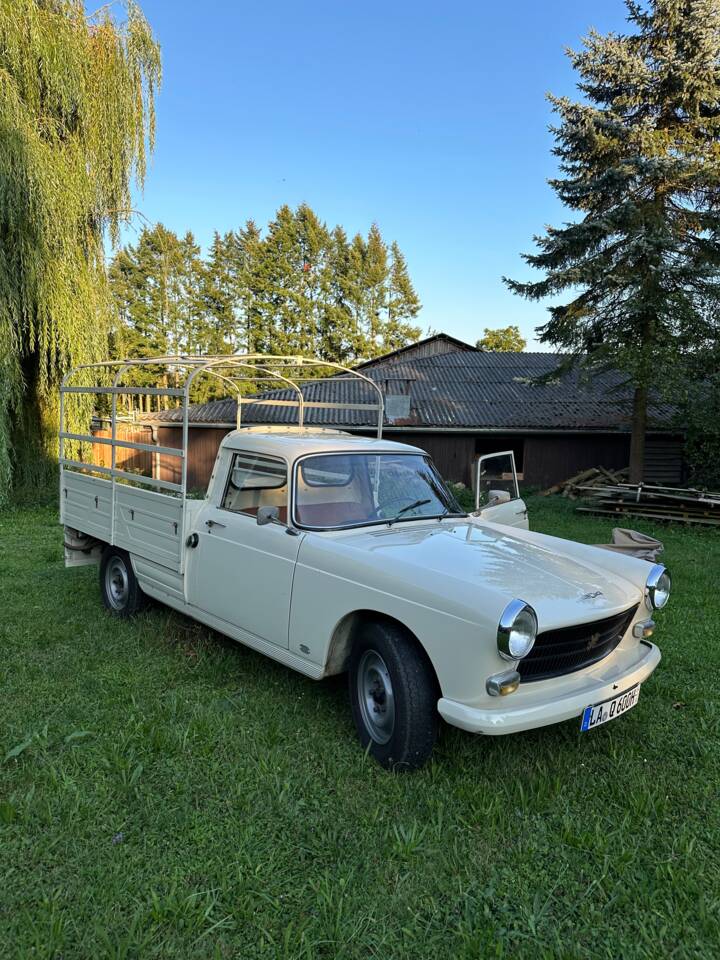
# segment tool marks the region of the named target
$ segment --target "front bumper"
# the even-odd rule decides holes
[[[574,676],[571,690],[561,690],[558,686],[565,686],[572,676],[563,679],[564,683],[560,685],[550,680],[520,686],[518,692],[497,699],[497,706],[476,707],[443,698],[438,701],[438,712],[450,724],[470,732],[488,735],[501,735],[514,733],[560,722],[579,716],[587,706],[601,702],[645,680],[654,670],[662,657],[657,646],[644,640],[629,650],[620,650],[585,674],[581,672]]]

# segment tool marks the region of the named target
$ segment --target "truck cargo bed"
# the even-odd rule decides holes
[[[179,573],[181,565],[184,506],[182,498],[116,482],[114,486],[115,508],[114,525],[112,508],[113,484],[110,480],[65,469],[63,472],[60,503],[60,519],[63,524],[102,541],[118,546],[136,555]]]

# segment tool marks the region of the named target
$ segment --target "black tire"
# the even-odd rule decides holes
[[[363,624],[355,638],[349,664],[349,687],[352,715],[362,745],[384,768],[396,771],[407,771],[421,768],[431,755],[438,733],[437,701],[439,696],[436,679],[431,666],[415,641],[398,628],[381,622]],[[392,719],[387,709],[392,700]]]
[[[104,606],[113,614],[122,618],[132,617],[144,607],[146,598],[139,585],[127,552],[116,547],[109,546],[104,549],[100,565],[99,578],[100,590]]]

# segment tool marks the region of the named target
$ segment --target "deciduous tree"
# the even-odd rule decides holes
[[[513,325],[502,328],[485,328],[483,337],[478,340],[476,345],[480,349],[488,351],[505,352],[524,352],[527,342],[522,336],[518,326]]]
[[[108,350],[109,307],[103,250],[106,231],[116,238],[119,225],[129,206],[131,181],[144,179],[146,151],[154,133],[153,97],[160,77],[160,53],[139,7],[130,2],[123,25],[114,19],[110,5],[88,19],[82,0],[4,0],[0,6],[0,501],[8,495],[11,484],[37,483],[46,474],[56,451],[58,382],[66,370],[77,363],[100,359]]]

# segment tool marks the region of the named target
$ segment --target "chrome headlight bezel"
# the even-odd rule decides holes
[[[499,621],[497,632],[497,645],[500,656],[504,659],[514,663],[526,657],[531,651],[534,645],[538,630],[538,621],[536,612],[530,605],[521,599],[513,599],[505,607]]]
[[[645,593],[646,603],[650,610],[661,609],[668,603],[672,587],[672,579],[669,570],[662,564],[655,564],[651,569],[646,582]]]

